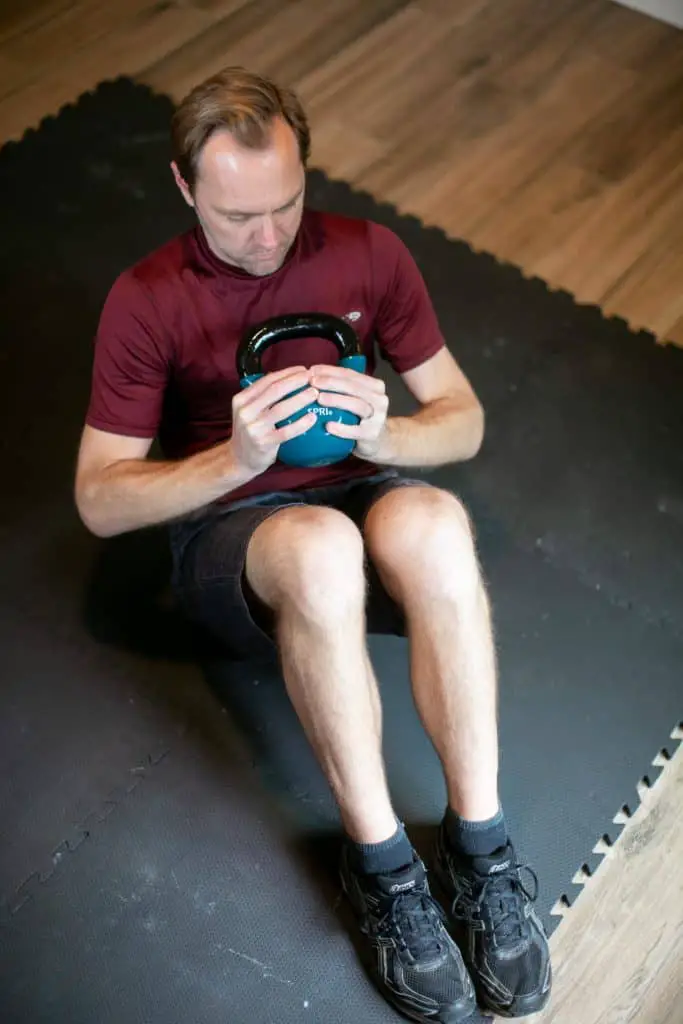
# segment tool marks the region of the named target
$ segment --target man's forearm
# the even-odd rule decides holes
[[[177,462],[165,462],[149,460],[123,460],[108,467],[91,480],[85,480],[77,490],[76,501],[83,522],[96,536],[109,537],[145,527],[164,523],[201,508],[248,482],[254,477],[235,465],[229,442]]]
[[[374,461],[388,466],[403,467],[434,467],[467,460],[475,456],[481,445],[484,432],[484,415],[481,406],[464,405],[456,399],[440,399],[424,407],[409,417],[388,417],[384,434]]]

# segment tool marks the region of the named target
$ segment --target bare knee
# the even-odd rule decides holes
[[[362,607],[365,586],[363,538],[350,518],[335,510],[323,507],[294,506],[278,511],[258,527],[250,543],[247,555],[247,576],[257,595],[276,612],[295,610],[311,620],[335,620],[352,606]]]
[[[460,501],[451,492],[426,486],[395,489],[378,501],[366,519],[366,541],[368,549],[380,572],[391,581],[393,590],[403,592],[417,587],[441,597],[459,597],[473,592],[481,586],[481,580],[472,527],[468,513]]]

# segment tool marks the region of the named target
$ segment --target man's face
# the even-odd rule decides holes
[[[295,239],[302,218],[305,181],[305,173],[294,132],[282,119],[274,121],[268,147],[261,150],[251,150],[241,147],[228,132],[217,132],[209,139],[200,157],[194,193],[191,194],[173,166],[176,181],[187,202],[193,206],[211,248],[219,258],[256,276],[266,276],[280,269]]]

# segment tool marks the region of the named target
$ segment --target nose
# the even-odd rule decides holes
[[[278,243],[275,225],[273,219],[266,217],[261,222],[259,226],[258,237],[258,242],[261,247],[268,250],[276,248]]]

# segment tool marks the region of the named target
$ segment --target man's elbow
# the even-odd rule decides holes
[[[471,459],[477,455],[481,448],[483,443],[485,431],[485,415],[483,407],[479,401],[475,399],[471,409],[469,418],[470,422],[469,441],[466,458]]]
[[[101,511],[101,491],[96,480],[77,480],[74,489],[74,501],[80,520],[89,532],[99,539],[106,539],[114,536],[116,531],[112,531],[111,525],[106,523]]]

